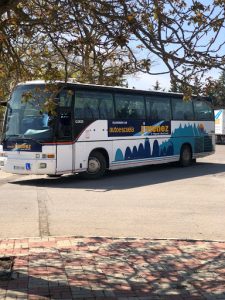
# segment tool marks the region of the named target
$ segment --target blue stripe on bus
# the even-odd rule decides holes
[[[216,118],[217,120],[222,113],[222,110],[219,110],[215,116],[215,120]]]

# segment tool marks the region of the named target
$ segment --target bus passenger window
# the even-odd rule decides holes
[[[92,91],[77,91],[75,95],[75,108],[74,112],[76,120],[77,119],[113,119],[114,117],[114,112],[113,97],[111,93],[100,92]]]
[[[116,109],[116,113],[118,118],[123,119],[145,119],[145,114],[144,97],[139,95],[115,94]]]
[[[59,95],[59,106],[62,107],[71,107],[72,101],[72,100],[74,93],[73,91],[68,89],[65,89],[61,91]]]
[[[98,96],[99,104],[98,102],[99,115],[99,119],[113,119],[114,117],[114,110],[113,95],[108,93],[98,93],[97,98]]]
[[[172,101],[172,105],[173,119],[176,120],[194,120],[193,104],[192,100],[186,101],[180,98],[173,98]]]
[[[207,103],[203,101],[197,100],[198,101],[194,101],[195,119],[198,120],[203,120],[210,121],[214,120],[214,114],[212,109],[211,106]]]
[[[170,101],[168,98],[162,97],[153,96],[152,98],[148,97],[146,98],[147,114],[147,118],[154,122],[161,121],[170,121],[171,119],[171,112]]]

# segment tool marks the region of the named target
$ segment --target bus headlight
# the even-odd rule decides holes
[[[44,169],[47,168],[47,164],[45,163],[40,163],[39,166],[40,169]]]

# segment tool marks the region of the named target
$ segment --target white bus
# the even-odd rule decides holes
[[[26,82],[18,85],[13,92],[7,108],[0,151],[0,166],[6,172],[21,174],[46,174],[51,176],[69,173],[81,173],[88,178],[97,178],[103,175],[105,171],[151,164],[159,164],[179,161],[182,166],[188,166],[198,158],[214,153],[215,145],[214,115],[211,105],[204,99],[193,98],[190,102],[183,102],[181,94],[153,91],[146,91],[84,84],[66,83],[56,83],[61,90],[55,98],[56,108],[56,114],[44,113],[41,108],[46,100],[45,93],[47,85],[43,82]],[[23,97],[27,94],[35,100],[24,101]]]
[[[216,143],[225,143],[225,109],[216,109],[218,110],[214,110],[215,120],[215,129]]]

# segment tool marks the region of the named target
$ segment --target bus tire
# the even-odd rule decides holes
[[[186,144],[181,147],[180,156],[180,161],[179,161],[181,166],[183,167],[187,167],[187,166],[191,165],[192,161],[192,151],[190,146]]]
[[[106,170],[106,159],[103,154],[97,151],[95,151],[91,153],[88,160],[88,168],[86,172],[82,173],[81,174],[82,177],[86,179],[97,179],[103,176]]]

